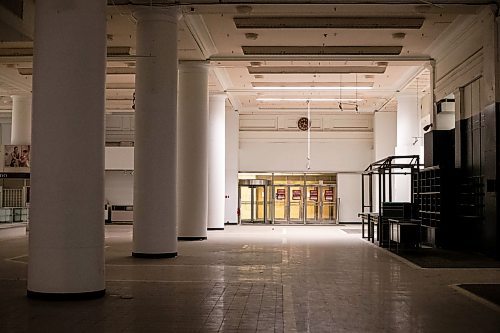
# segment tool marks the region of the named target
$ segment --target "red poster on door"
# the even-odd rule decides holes
[[[333,201],[333,190],[325,190],[324,193],[324,200],[327,201]]]
[[[295,200],[301,200],[301,190],[292,190],[292,199]]]
[[[279,200],[284,200],[286,195],[286,190],[284,189],[276,189],[276,199]]]
[[[309,196],[309,200],[314,201],[318,201],[318,190],[314,189],[315,190],[310,190]]]

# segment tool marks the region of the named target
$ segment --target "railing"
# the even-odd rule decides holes
[[[23,207],[25,206],[24,201],[23,189],[3,189],[2,194],[2,207],[6,207],[10,208],[17,207]]]

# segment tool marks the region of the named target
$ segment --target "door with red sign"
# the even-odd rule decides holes
[[[289,207],[289,223],[298,224],[304,224],[303,213],[304,208],[303,191],[303,186],[295,186],[291,185],[290,188],[291,195]]]
[[[315,223],[319,220],[320,212],[320,195],[318,186],[307,186],[306,210],[306,223]]]
[[[337,211],[337,198],[336,200],[337,195],[335,186],[322,186],[322,200],[321,217],[323,221],[330,221],[330,223],[336,223]]]
[[[288,216],[288,186],[274,186],[274,223],[279,224],[287,222]]]

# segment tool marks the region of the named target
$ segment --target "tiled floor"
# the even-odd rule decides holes
[[[341,229],[355,229],[357,226],[319,226],[315,227],[293,226],[232,226],[223,231],[209,232],[209,241],[179,243],[180,256],[174,259],[137,259],[131,257],[131,226],[107,226],[106,255],[107,297],[98,300],[74,302],[50,302],[30,300],[25,297],[27,261],[27,237],[0,238],[0,332],[287,332],[500,332],[500,309],[462,293],[452,285],[463,283],[500,283],[500,269],[420,269],[360,239],[360,233],[345,232]]]

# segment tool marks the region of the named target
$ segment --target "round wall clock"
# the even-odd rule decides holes
[[[298,120],[297,124],[298,128],[302,131],[305,131],[309,129],[310,125],[309,119],[306,117],[302,117]]]

